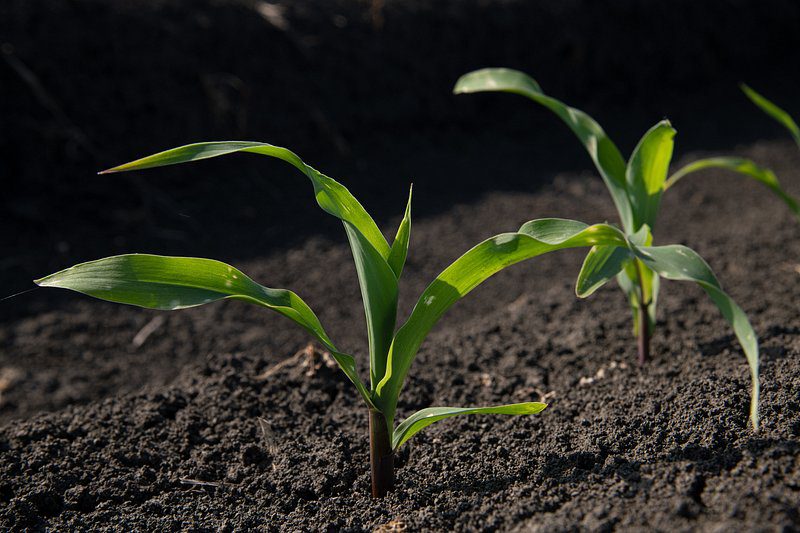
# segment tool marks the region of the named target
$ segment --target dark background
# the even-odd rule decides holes
[[[130,175],[96,176],[95,171],[162,149],[202,140],[260,140],[290,147],[312,165],[345,183],[383,226],[402,212],[408,183],[415,182],[415,217],[422,217],[495,189],[532,190],[559,171],[589,169],[589,161],[569,132],[539,107],[508,95],[452,96],[451,87],[460,74],[485,66],[510,66],[530,72],[550,94],[593,114],[627,155],[643,130],[665,116],[679,129],[677,151],[729,149],[755,139],[786,136],[742,96],[736,84],[743,80],[792,111],[800,109],[797,51],[800,47],[800,4],[792,0],[561,1],[302,1],[270,3],[260,1],[4,0],[0,6],[0,118],[1,217],[0,296],[29,288],[31,279],[83,260],[132,251],[209,256],[232,262],[298,243],[313,233],[340,234],[339,226],[315,207],[305,179],[281,163],[246,156]],[[0,303],[0,319],[40,310],[62,297],[39,291]]]

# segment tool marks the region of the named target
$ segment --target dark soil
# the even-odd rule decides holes
[[[307,347],[308,335],[279,316],[233,301],[169,314],[97,302],[68,292],[39,290],[0,303],[0,528],[41,530],[517,530],[799,530],[800,526],[800,226],[773,196],[743,178],[713,172],[687,179],[665,197],[657,242],[683,242],[703,255],[750,318],[762,342],[762,431],[748,428],[749,372],[735,337],[700,289],[665,281],[651,364],[637,368],[627,305],[615,287],[605,288],[586,301],[574,298],[573,285],[583,254],[569,250],[515,266],[485,283],[452,309],[423,345],[400,401],[401,415],[431,405],[474,405],[545,399],[551,406],[536,418],[466,417],[433,425],[409,442],[398,458],[398,489],[381,503],[369,499],[367,414],[348,381],[323,360],[292,356]],[[282,20],[258,15],[259,1],[207,0],[191,2],[130,0],[65,2],[9,0],[0,7],[0,38],[3,42],[0,154],[2,161],[0,297],[29,287],[29,279],[83,260],[130,251],[210,256],[233,263],[263,284],[294,289],[316,310],[335,342],[366,364],[364,321],[356,277],[340,224],[315,208],[308,184],[278,163],[244,157],[112,178],[93,176],[94,170],[158,149],[200,139],[249,138],[292,146],[314,166],[345,182],[390,235],[398,224],[410,180],[416,185],[412,245],[402,283],[401,316],[405,318],[428,281],[474,243],[536,217],[559,216],[591,222],[616,219],[610,200],[580,146],[556,119],[519,98],[497,95],[453,98],[448,92],[456,76],[471,68],[503,64],[531,71],[548,91],[595,114],[627,153],[644,130],[665,115],[679,128],[678,165],[701,156],[700,148],[747,156],[772,167],[794,195],[800,195],[800,152],[788,140],[761,141],[784,133],[740,96],[734,82],[746,80],[800,115],[798,61],[800,7],[788,0],[732,1],[719,8],[687,0],[663,4],[621,0],[610,2],[425,1],[299,1],[286,4]],[[37,76],[32,86],[9,56]],[[258,376],[292,357],[266,380]]]
[[[382,503],[369,499],[366,413],[346,379],[320,362],[311,376],[299,359],[263,381],[256,376],[306,345],[306,335],[277,317],[242,304],[229,303],[162,315],[167,319],[138,349],[130,341],[154,313],[70,297],[59,310],[9,323],[2,332],[23,377],[4,393],[19,415],[94,395],[93,384],[125,391],[125,378],[141,379],[150,364],[160,371],[147,389],[8,423],[0,432],[3,457],[0,490],[7,504],[0,514],[6,526],[65,529],[100,526],[139,530],[192,529],[370,530],[392,521],[425,530],[523,529],[527,530],[610,529],[791,529],[800,527],[800,451],[798,302],[798,225],[769,193],[739,178],[712,173],[684,183],[665,198],[660,242],[685,242],[705,256],[752,320],[762,342],[763,430],[754,435],[747,422],[749,381],[747,365],[729,329],[699,289],[678,283],[665,284],[652,364],[638,369],[626,306],[619,292],[606,288],[587,301],[576,300],[571,289],[581,254],[566,251],[523,264],[494,277],[457,306],[423,346],[399,405],[403,414],[428,405],[489,404],[547,397],[551,406],[540,416],[526,418],[466,417],[434,425],[415,438],[399,457],[398,489]],[[457,206],[414,224],[411,256],[404,277],[403,308],[407,310],[426,282],[461,250],[494,232],[494,226],[514,227],[528,218],[558,214],[587,220],[612,217],[600,180],[590,175],[563,175],[537,194],[490,194],[474,204]],[[346,244],[314,238],[301,247],[239,265],[261,282],[298,288],[342,346],[351,347],[364,362],[360,303]],[[800,155],[790,142],[758,144],[741,152],[770,164],[796,192],[800,180]],[[165,380],[164,365],[177,369],[177,378]],[[52,386],[53,398],[36,402],[46,387]],[[259,429],[258,417],[267,420],[267,435]]]

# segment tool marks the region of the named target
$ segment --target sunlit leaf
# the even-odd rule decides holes
[[[580,271],[576,284],[576,293],[578,297],[585,298],[589,296],[615,276],[623,269],[624,263],[632,257],[627,249],[615,246],[593,246],[587,255]]]
[[[631,204],[631,208],[634,221],[634,228],[638,230],[642,225],[647,224],[650,228],[654,227],[667,174],[673,150],[675,131],[667,120],[658,123],[646,133],[635,148],[627,166],[626,173],[627,189]]]
[[[323,210],[340,219],[349,223],[359,230],[384,259],[388,257],[390,249],[383,235],[371,217],[362,206],[343,185],[317,171],[305,163],[293,152],[285,148],[258,142],[232,141],[223,141],[192,144],[168,150],[108,169],[100,174],[153,168],[212,158],[239,152],[252,153],[280,159],[290,164],[305,174],[312,183],[318,204]]]
[[[735,157],[715,157],[698,160],[683,167],[672,175],[665,184],[665,188],[669,188],[685,176],[691,173],[713,168],[719,168],[735,172],[752,178],[768,187],[787,205],[796,216],[800,219],[800,206],[797,200],[783,190],[776,176],[771,170],[761,167],[752,161],[747,159]]]
[[[252,153],[277,158],[290,164],[302,172],[312,183],[317,201],[320,207],[343,222],[353,254],[365,308],[370,354],[372,384],[376,384],[384,372],[386,355],[394,332],[397,296],[397,276],[388,262],[393,251],[372,218],[347,189],[335,180],[322,174],[305,163],[290,150],[265,143],[232,141],[193,144],[169,150],[109,169],[105,173],[151,168],[211,158],[239,152]],[[392,260],[397,264],[400,258],[399,248]]]
[[[455,94],[492,91],[507,92],[525,96],[554,112],[577,136],[588,152],[608,188],[619,214],[624,228],[630,232],[635,230],[631,209],[627,195],[625,174],[626,166],[624,159],[615,145],[596,121],[583,111],[571,107],[543,93],[538,83],[526,74],[515,70],[503,68],[486,68],[466,74],[459,79],[454,88]]]
[[[413,188],[410,190],[406,209],[402,220],[392,245],[388,261],[398,280],[402,273],[407,256],[410,239],[411,225],[411,205]]]
[[[370,378],[373,389],[385,373],[386,359],[394,331],[396,318],[398,293],[398,281],[390,266],[353,226],[345,222],[345,227],[359,279],[363,305],[365,311],[370,357]]]
[[[142,254],[127,254],[79,264],[34,281],[40,286],[70,289],[99,299],[153,309],[174,310],[197,306],[225,299],[241,300],[273,310],[294,321],[315,336],[331,353],[367,402],[371,402],[369,393],[359,379],[353,357],[338,351],[324,330],[317,317],[304,301],[292,291],[262,286],[232,266],[212,259],[161,256]]]
[[[397,449],[419,431],[432,424],[443,419],[461,415],[474,414],[530,415],[539,413],[546,408],[547,404],[536,402],[527,402],[500,406],[471,408],[443,407],[434,407],[423,409],[406,418],[396,429],[393,434],[392,443],[393,448]]]
[[[660,282],[658,275],[647,266],[634,258],[623,263],[623,269],[617,276],[617,282],[627,298],[632,311],[633,327],[633,335],[639,336],[640,318],[639,310],[641,306],[642,294],[644,294],[644,301],[647,306],[649,333],[654,333],[657,315],[657,305]]]
[[[745,84],[740,85],[742,90],[749,99],[763,111],[786,128],[790,133],[797,144],[800,148],[800,128],[790,115],[785,111],[769,100]]]
[[[624,236],[617,228],[604,224],[591,226],[575,221],[559,219],[543,219],[529,222],[522,226],[518,232],[501,234],[486,240],[467,252],[442,272],[426,289],[420,297],[409,318],[396,334],[389,353],[386,375],[377,387],[377,402],[389,421],[393,420],[397,399],[407,373],[423,340],[445,311],[485,280],[506,267],[551,251],[575,247],[590,247],[596,245],[627,245]]]
[[[682,245],[673,245],[650,247],[638,247],[633,245],[632,250],[640,260],[662,277],[673,280],[694,281],[709,295],[731,326],[746,356],[751,373],[752,387],[750,417],[754,428],[758,429],[759,373],[759,351],[757,337],[744,312],[722,289],[707,263],[694,251]]]

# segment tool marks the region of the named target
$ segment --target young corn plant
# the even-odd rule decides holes
[[[798,202],[783,190],[773,172],[745,159],[733,157],[715,157],[692,162],[667,178],[676,131],[667,120],[659,122],[643,136],[627,162],[599,124],[584,112],[568,106],[543,92],[537,82],[522,72],[500,68],[489,68],[468,73],[458,80],[454,89],[455,94],[494,91],[514,93],[527,97],[555,113],[573,132],[585,147],[605,183],[617,210],[627,239],[643,250],[650,249],[662,194],[688,174],[710,168],[723,168],[745,175],[767,186],[800,218]],[[656,308],[661,278],[697,281],[706,291],[733,328],[747,358],[751,372],[752,386],[750,417],[754,428],[758,428],[759,364],[757,340],[743,313],[726,297],[722,297],[717,286],[712,290],[695,276],[702,271],[712,279],[711,271],[700,258],[682,246],[658,247],[658,265],[633,249],[599,244],[591,248],[583,264],[576,286],[578,297],[587,297],[614,277],[628,299],[633,315],[634,333],[637,337],[638,359],[642,365],[648,360],[656,321]],[[695,270],[695,263],[703,263],[703,269]]]
[[[751,101],[765,113],[787,129],[795,142],[800,149],[800,128],[792,117],[784,110],[745,84],[741,84],[740,88]]]
[[[407,257],[411,228],[411,195],[395,238],[390,246],[370,215],[343,185],[313,169],[288,149],[257,142],[216,142],[195,144],[172,149],[104,171],[109,173],[164,166],[241,152],[270,156],[291,164],[311,181],[318,206],[342,222],[352,250],[365,310],[369,348],[369,388],[361,381],[354,358],[337,348],[310,307],[295,292],[260,285],[233,266],[211,259],[134,254],[120,255],[83,263],[34,281],[40,286],[69,289],[103,300],[161,310],[176,310],[228,299],[239,300],[273,310],[298,323],[328,350],[368,407],[372,488],[373,497],[382,497],[394,486],[394,452],[420,430],[439,420],[464,414],[495,414],[518,415],[540,413],[547,404],[532,402],[486,407],[430,407],[418,411],[395,426],[396,406],[408,371],[423,340],[446,310],[485,280],[505,267],[547,252],[570,247],[599,244],[626,246],[625,237],[615,228],[605,225],[591,226],[557,219],[531,222],[517,232],[498,235],[475,246],[443,271],[424,291],[406,322],[396,330],[398,283]],[[714,286],[713,276],[706,281]]]

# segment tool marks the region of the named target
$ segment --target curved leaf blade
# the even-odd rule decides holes
[[[186,257],[176,257],[142,254],[128,254],[82,263],[36,280],[38,286],[70,289],[102,300],[160,310],[175,310],[202,305],[224,299],[241,300],[273,310],[299,324],[321,342],[331,353],[367,402],[371,404],[370,395],[359,379],[353,358],[338,351],[324,330],[316,315],[304,301],[292,291],[262,286],[234,267],[216,260]]]
[[[361,233],[345,221],[344,226],[350,243],[358,277],[366,319],[370,359],[370,382],[373,390],[384,374],[386,366],[386,354],[388,353],[395,327],[398,295],[398,281],[389,265],[367,241]]]
[[[577,279],[575,291],[578,297],[585,298],[589,296],[622,271],[625,262],[630,259],[631,255],[627,249],[615,246],[594,246],[590,250],[585,259]]]
[[[485,280],[506,267],[548,252],[567,248],[599,245],[626,246],[624,234],[615,227],[604,224],[591,226],[575,221],[559,219],[543,219],[529,222],[522,226],[518,232],[501,234],[486,240],[468,251],[443,271],[423,292],[407,321],[396,333],[389,354],[386,373],[377,388],[377,403],[391,424],[393,420],[398,395],[408,371],[423,340],[446,310]]]
[[[546,408],[547,404],[536,402],[521,403],[489,407],[467,408],[445,407],[433,407],[420,410],[410,416],[401,423],[393,433],[392,446],[395,451],[417,433],[426,427],[438,421],[451,417],[470,414],[530,415],[539,413]]]
[[[647,131],[635,148],[626,168],[626,179],[628,195],[631,203],[634,226],[637,230],[645,224],[653,228],[656,220],[673,150],[676,131],[667,120],[663,120]]]
[[[323,210],[345,222],[349,223],[359,230],[384,259],[388,257],[390,249],[386,240],[372,218],[348,189],[335,180],[319,172],[305,163],[293,152],[285,148],[259,142],[239,141],[220,141],[189,144],[138,159],[101,172],[103,174],[159,167],[212,158],[239,152],[259,154],[279,159],[290,164],[306,175],[312,183],[318,204]]]
[[[397,296],[397,276],[388,263],[392,251],[383,235],[372,218],[348,189],[335,180],[319,172],[305,163],[293,152],[285,148],[258,142],[229,141],[191,144],[155,154],[109,169],[105,173],[151,168],[211,158],[239,152],[259,154],[283,160],[301,171],[312,182],[317,202],[322,209],[343,222],[354,258],[365,309],[370,350],[371,374],[375,384],[385,370],[385,358],[394,332]],[[396,263],[400,260],[396,257],[392,260]]]
[[[462,94],[491,91],[505,92],[522,95],[547,108],[557,115],[573,132],[585,147],[607,187],[611,195],[621,219],[624,228],[629,232],[635,231],[634,225],[626,188],[626,164],[619,150],[596,121],[583,111],[571,107],[543,93],[538,83],[527,75],[519,71],[505,68],[487,68],[468,73],[459,78],[454,88],[454,94]]]
[[[660,285],[660,277],[652,270],[634,257],[623,264],[623,270],[617,274],[617,282],[627,298],[632,312],[633,332],[634,336],[639,336],[640,320],[640,310],[643,290],[648,313],[648,326],[650,334],[654,333],[657,317],[657,304]]]
[[[799,147],[800,147],[800,128],[791,116],[784,110],[745,84],[740,84],[741,89],[752,102],[768,115],[782,125],[788,130]]]
[[[410,241],[411,223],[411,206],[413,186],[409,189],[409,195],[405,212],[402,220],[392,244],[390,253],[387,261],[394,272],[398,281],[401,276],[407,256]]]
[[[786,192],[773,172],[760,166],[748,159],[733,157],[713,157],[699,160],[686,165],[672,175],[665,184],[666,190],[685,176],[692,173],[712,168],[718,168],[732,171],[752,178],[766,186],[782,200],[796,216],[800,219],[800,205],[797,200]]]
[[[752,382],[750,417],[753,427],[757,430],[759,425],[758,408],[760,390],[759,375],[759,350],[757,337],[744,312],[723,290],[707,263],[695,252],[689,248],[681,245],[673,245],[650,247],[637,247],[632,244],[632,250],[640,260],[660,276],[673,280],[692,281],[698,284],[709,296],[732,327],[737,338],[746,356],[750,370]]]

